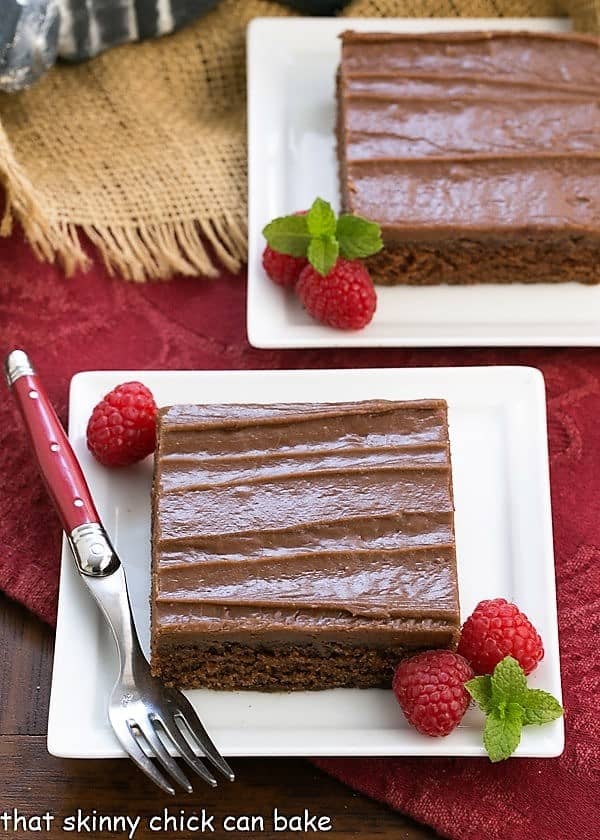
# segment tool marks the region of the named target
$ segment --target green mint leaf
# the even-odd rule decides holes
[[[523,709],[516,703],[508,703],[503,711],[495,709],[487,716],[483,736],[484,745],[491,761],[496,762],[506,759],[513,753],[520,741],[523,722]]]
[[[308,212],[303,214],[295,214],[276,218],[264,227],[263,234],[269,246],[276,252],[296,257],[306,257],[316,270],[324,276],[329,273],[340,255],[348,259],[355,259],[372,255],[383,247],[380,228],[377,224],[357,216],[345,214],[338,219],[329,203],[321,198],[316,198]]]
[[[525,695],[519,702],[523,709],[523,725],[542,725],[550,722],[558,718],[563,714],[563,710],[560,704],[552,695],[545,691],[538,689],[529,689]]]
[[[537,689],[529,689],[523,669],[515,659],[508,655],[496,666],[492,675],[476,677],[465,683],[466,689],[486,715],[486,721],[483,736],[483,743],[492,762],[497,762],[508,758],[514,751],[520,742],[522,727],[526,725],[543,725],[563,715],[563,709],[555,698],[547,692]]]
[[[376,253],[383,247],[379,225],[358,216],[345,214],[340,216],[337,223],[336,234],[339,243],[340,253],[346,259],[364,258]]]
[[[477,676],[465,683],[465,687],[482,711],[487,714],[492,710],[492,695],[491,678],[488,674],[483,676]]]
[[[491,696],[492,706],[496,709],[500,708],[509,703],[519,703],[528,691],[525,675],[520,665],[513,657],[507,656],[497,664],[491,677]]]
[[[297,257],[306,257],[311,238],[308,228],[306,215],[290,215],[275,219],[265,226],[262,232],[270,247],[277,252]]]
[[[320,198],[316,198],[306,216],[307,225],[309,233],[314,237],[334,237],[336,233],[336,217],[331,205],[327,202]]]
[[[308,260],[318,273],[324,276],[328,274],[336,263],[339,251],[337,240],[332,236],[324,236],[311,239],[307,253]]]

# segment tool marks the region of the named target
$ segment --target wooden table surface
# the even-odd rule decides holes
[[[167,837],[177,840],[201,836],[279,838],[300,836],[299,832],[271,831],[273,808],[286,815],[301,814],[308,807],[311,813],[331,817],[331,831],[301,835],[414,840],[431,840],[439,835],[380,804],[353,792],[303,759],[232,759],[237,778],[234,784],[222,783],[214,790],[199,781],[193,795],[179,794],[172,798],[163,794],[126,760],[68,760],[51,757],[46,750],[46,732],[53,649],[53,632],[21,607],[0,594],[0,646],[4,663],[0,683],[0,837],[20,838],[126,837],[128,833],[64,832],[62,820],[81,809],[89,817],[95,809],[98,814],[142,817],[134,835],[135,839]],[[214,833],[194,831],[151,832],[147,826],[149,816],[162,813],[168,806],[171,815],[178,815],[182,808],[190,815],[205,809],[207,816],[214,815]],[[264,818],[264,832],[225,831],[222,826],[223,817],[254,814]],[[3,824],[3,814],[13,817],[15,808],[20,817],[41,817],[48,812],[55,817],[49,831],[33,831],[37,824],[32,821],[14,831],[10,822]]]

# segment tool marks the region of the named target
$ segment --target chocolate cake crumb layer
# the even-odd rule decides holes
[[[446,403],[440,400],[408,402],[375,401],[339,404],[175,406],[160,410],[152,503],[152,671],[166,682],[187,687],[285,689],[389,685],[394,665],[404,656],[422,648],[457,646],[459,623],[450,456]]]
[[[314,646],[309,650],[306,645],[275,645],[271,647],[251,648],[238,642],[204,647],[200,658],[196,646],[175,646],[169,650],[169,657],[161,674],[167,685],[188,688],[204,687],[220,690],[235,690],[239,689],[269,691],[316,690],[325,688],[348,687],[358,688],[389,687],[397,664],[404,656],[417,654],[418,649],[388,648],[372,648],[332,643],[322,650]]]
[[[342,55],[338,78],[338,153],[343,207],[381,224],[385,250],[367,261],[375,282],[386,284],[600,281],[600,41],[589,36],[505,31],[420,34],[386,34],[347,32],[342,35]]]

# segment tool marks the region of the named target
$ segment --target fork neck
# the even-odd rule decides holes
[[[111,573],[100,577],[85,575],[81,577],[102,611],[109,625],[117,646],[120,666],[120,677],[124,683],[134,682],[136,663],[140,657],[145,661],[133,620],[123,567],[119,564],[118,568]]]

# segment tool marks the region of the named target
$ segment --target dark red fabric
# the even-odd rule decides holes
[[[600,514],[600,349],[488,350],[362,350],[262,351],[249,347],[245,334],[245,279],[225,275],[217,281],[179,278],[168,284],[134,285],[110,278],[99,265],[87,275],[65,280],[57,269],[38,262],[18,234],[10,240],[0,240],[0,353],[21,345],[29,352],[63,420],[67,413],[68,383],[74,372],[89,369],[222,369],[460,365],[500,363],[534,365],[542,369],[547,381],[562,668],[566,714],[567,745],[563,757],[553,760],[513,760],[494,766],[484,759],[459,760],[407,759],[319,760],[317,764],[353,787],[406,812],[452,838],[567,840],[600,836],[599,785]],[[51,624],[55,621],[60,532],[58,521],[49,504],[7,390],[0,400],[0,588]]]

